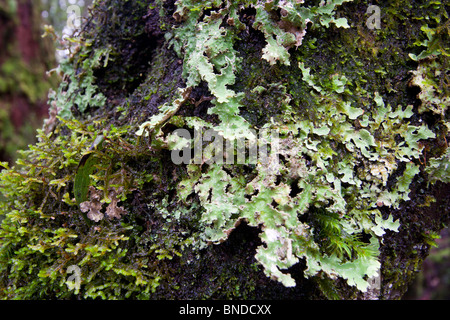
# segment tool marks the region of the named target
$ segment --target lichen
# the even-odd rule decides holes
[[[65,119],[69,119],[73,118],[72,107],[79,112],[84,113],[89,108],[103,107],[107,99],[98,89],[94,82],[94,69],[99,66],[100,61],[104,59],[104,67],[108,62],[108,58],[110,50],[106,49],[100,49],[93,52],[89,49],[89,44],[79,44],[84,48],[88,48],[83,50],[82,54],[92,55],[92,58],[85,59],[81,68],[81,72],[72,66],[74,58],[68,58],[61,63],[58,70],[64,77],[63,82],[59,87],[58,92],[51,91],[49,95],[49,103],[53,104],[59,115]]]

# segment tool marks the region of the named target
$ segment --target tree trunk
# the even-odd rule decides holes
[[[0,125],[0,159],[11,161],[16,158],[15,151],[24,148],[30,143],[35,142],[35,129],[41,125],[41,121],[48,115],[47,94],[51,84],[55,84],[55,80],[50,81],[45,72],[55,66],[55,61],[52,43],[41,39],[42,30],[39,6],[36,1],[26,0],[9,1],[4,0],[0,2]]]
[[[54,113],[38,136],[39,141],[15,167],[1,172],[4,200],[0,212],[5,215],[0,234],[0,297],[23,298],[244,299],[400,299],[417,273],[438,233],[449,222],[448,129],[448,6],[421,2],[381,2],[369,8],[363,1],[308,1],[304,4],[297,1],[131,1],[97,0],[68,60],[60,65],[65,80],[50,100]],[[267,144],[269,156],[251,151]],[[239,148],[240,142],[248,142],[246,153]],[[237,145],[225,151],[223,141]]]

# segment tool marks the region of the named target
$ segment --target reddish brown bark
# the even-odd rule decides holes
[[[36,31],[35,27],[36,23],[33,16],[33,5],[31,0],[20,0],[18,4],[17,10],[19,21],[16,27],[16,38],[18,42],[18,46],[23,60],[27,63],[31,63],[34,58],[40,59],[39,54],[39,42],[35,39]]]

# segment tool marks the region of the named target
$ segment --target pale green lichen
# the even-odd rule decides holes
[[[438,82],[440,78],[445,78],[445,72],[442,65],[438,62],[436,58],[430,58],[420,63],[416,71],[411,72],[414,74],[410,84],[420,87],[422,91],[418,94],[418,98],[422,101],[418,112],[424,112],[429,111],[443,116],[444,117],[450,105],[450,98],[445,94],[444,90],[448,90],[441,85],[443,84]]]
[[[413,115],[411,106],[396,109],[385,105],[381,96],[375,93],[373,100],[377,107],[371,114],[340,99],[350,81],[345,75],[333,74],[329,83],[319,84],[308,68],[300,61],[304,82],[311,87],[320,107],[316,110],[316,122],[311,122],[292,112],[286,114],[283,122],[273,122],[263,127],[279,133],[279,154],[283,156],[283,163],[277,163],[273,158],[267,163],[258,163],[254,170],[256,177],[250,181],[238,174],[235,165],[210,164],[205,173],[201,173],[200,165],[191,163],[188,170],[190,177],[181,182],[179,194],[185,200],[190,193],[196,192],[205,211],[200,221],[204,224],[204,241],[222,243],[242,220],[253,226],[261,227],[263,245],[258,248],[256,258],[263,266],[266,274],[288,286],[296,285],[290,275],[282,272],[305,257],[308,267],[304,275],[312,276],[321,272],[331,277],[340,276],[364,292],[369,285],[366,279],[377,276],[380,266],[378,259],[378,237],[382,237],[386,230],[397,230],[400,224],[389,217],[385,221],[377,207],[385,206],[397,208],[401,200],[408,200],[409,186],[419,168],[410,162],[419,158],[422,148],[417,142],[434,137],[434,133],[425,126],[412,126],[406,121]],[[240,138],[254,139],[248,123],[239,115],[241,95],[228,88],[235,83],[235,72],[239,67],[239,59],[233,47],[234,35],[233,28],[240,24],[228,22],[229,27],[222,26],[227,15],[237,16],[235,10],[245,8],[243,4],[231,6],[229,2],[215,2],[199,3],[188,1],[177,1],[178,8],[175,16],[186,23],[175,31],[173,44],[179,54],[184,57],[184,73],[188,86],[194,87],[204,80],[215,98],[209,112],[219,116],[220,123],[212,127],[230,141]],[[308,23],[315,19],[328,28],[331,21],[338,27],[349,27],[344,19],[333,19],[334,8],[343,2],[329,2],[324,6],[306,8],[294,1],[256,1],[248,5],[256,9],[254,28],[263,31],[267,44],[262,53],[262,58],[274,65],[277,61],[290,66],[288,47],[301,44]],[[387,187],[387,181],[401,162],[406,162],[406,168],[394,187]],[[305,214],[315,215],[318,224],[314,226],[300,221]],[[281,9],[281,21],[273,21],[273,9]],[[326,243],[320,243],[315,228],[329,231],[321,234]],[[362,233],[371,236],[369,244],[359,240]],[[199,130],[206,125],[197,121],[192,128]],[[338,152],[332,145],[344,147],[348,152]],[[361,128],[354,128],[354,120],[359,120]],[[206,8],[212,11],[200,20]],[[362,165],[367,169],[362,173],[356,168]],[[300,190],[297,195],[291,195],[294,187]],[[286,99],[286,110],[293,110]],[[146,125],[161,116],[156,114]],[[311,163],[307,163],[305,156],[312,158]],[[402,137],[403,142],[397,143],[398,136]],[[187,36],[195,32],[197,37]]]

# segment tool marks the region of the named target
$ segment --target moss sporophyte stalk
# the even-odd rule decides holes
[[[384,60],[377,57],[391,54],[385,46],[390,29],[366,28],[367,15],[354,22],[344,14],[360,14],[347,8],[360,2],[340,0],[306,4],[302,1],[215,1],[177,0],[173,6],[164,1],[116,3],[115,0],[95,2],[90,21],[70,57],[59,66],[65,80],[49,98],[53,112],[38,135],[38,142],[22,153],[15,166],[1,171],[0,288],[1,298],[69,298],[240,297],[254,297],[258,271],[287,288],[298,286],[303,277],[315,280],[325,297],[340,298],[348,287],[360,293],[375,290],[378,295],[382,286],[380,252],[387,235],[400,231],[403,222],[391,213],[409,202],[413,183],[426,177],[429,185],[449,181],[448,120],[448,80],[444,71],[448,66],[447,32],[439,26],[448,16],[444,5],[436,4],[440,23],[423,28],[416,18],[414,28],[430,39],[400,46],[412,50],[401,54],[408,62],[399,61],[398,55]],[[250,251],[248,259],[239,256],[204,284],[199,274],[216,274],[204,266],[219,247],[227,244],[243,224],[255,231],[255,240],[242,240],[239,250]],[[388,80],[398,68],[409,68],[410,85],[420,89],[415,102],[402,97],[400,85]],[[122,24],[104,24],[104,15],[113,12],[123,18]],[[151,34],[155,52],[147,54],[137,49],[150,46],[145,34]],[[144,26],[130,14],[138,12],[149,19]],[[341,57],[334,62],[324,61],[322,54]],[[150,68],[139,77],[131,71],[143,69]],[[199,285],[198,296],[187,287]],[[401,10],[389,4],[381,10]],[[431,127],[425,116],[437,119]]]

